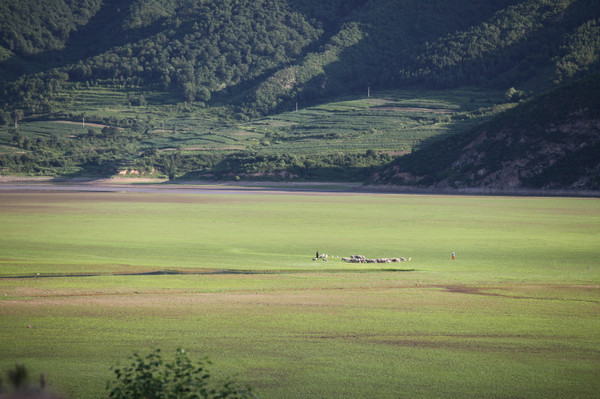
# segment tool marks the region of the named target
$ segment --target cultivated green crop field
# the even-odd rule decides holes
[[[596,199],[409,195],[268,191],[148,192],[0,191],[0,368],[7,371],[18,359],[34,375],[44,371],[51,387],[71,398],[105,397],[111,365],[125,364],[128,354],[161,348],[167,357],[182,346],[195,358],[210,357],[213,377],[231,377],[251,385],[260,398],[597,398],[600,389],[600,202]],[[355,254],[376,257],[412,257],[411,263],[349,265],[340,259]],[[312,262],[316,250],[329,254],[329,262]],[[180,274],[141,274],[160,271]]]
[[[208,151],[233,152],[243,150],[251,150],[266,154],[330,154],[364,152],[369,149],[382,152],[405,153],[440,137],[465,131],[516,104],[506,104],[502,92],[470,88],[434,91],[424,90],[397,90],[374,93],[372,97],[355,96],[282,113],[245,122],[233,120],[227,116],[231,111],[224,108],[205,108],[164,105],[168,98],[168,93],[153,94],[132,89],[110,89],[93,87],[64,93],[64,102],[69,105],[70,115],[64,116],[70,120],[24,121],[19,124],[19,133],[31,140],[56,136],[75,140],[86,135],[90,128],[99,132],[103,126],[89,122],[101,123],[102,118],[112,118],[116,121],[126,119],[137,121],[144,136],[140,147],[145,148],[151,145],[165,151],[180,150],[189,154]],[[0,154],[8,151],[13,143],[13,126],[0,128]],[[141,106],[128,105],[127,95],[142,95],[148,98],[148,104]]]

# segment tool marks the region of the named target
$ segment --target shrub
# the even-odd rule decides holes
[[[118,399],[146,398],[151,399],[199,399],[203,398],[210,399],[238,399],[255,398],[249,387],[241,387],[236,383],[229,380],[220,384],[212,383],[210,375],[206,369],[205,364],[210,364],[209,360],[191,361],[184,349],[177,349],[174,360],[170,362],[163,361],[159,348],[144,357],[136,353],[130,358],[131,364],[125,367],[113,368],[116,377],[116,381],[111,381],[106,385],[109,392],[109,398]]]

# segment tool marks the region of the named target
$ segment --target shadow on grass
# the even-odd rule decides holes
[[[130,273],[125,272],[121,273],[75,273],[37,274],[18,275],[0,276],[0,279],[19,279],[42,278],[61,278],[84,277],[117,276],[152,276],[175,275],[267,275],[290,274],[325,273],[371,273],[394,272],[412,272],[417,269],[391,268],[364,268],[360,269],[350,268],[341,268],[339,269],[300,269],[278,270],[254,270],[232,269],[213,269],[191,270],[160,270],[144,272]]]

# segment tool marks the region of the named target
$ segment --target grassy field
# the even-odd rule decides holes
[[[7,370],[17,359],[34,373],[45,372],[52,387],[72,398],[104,397],[111,364],[123,364],[130,353],[160,347],[167,355],[182,346],[195,357],[210,357],[212,374],[249,383],[262,398],[348,397],[355,398],[596,398],[600,388],[600,204],[598,199],[350,194],[336,193],[217,193],[199,194],[0,191],[0,369]],[[353,265],[341,261],[341,257],[356,254],[372,257],[412,257],[411,263]],[[316,250],[329,254],[329,262],[312,262]],[[159,271],[179,274],[142,274]]]

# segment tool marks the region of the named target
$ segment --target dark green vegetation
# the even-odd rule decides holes
[[[481,126],[466,133],[439,140],[424,151],[415,153],[399,159],[376,175],[373,179],[374,183],[411,184],[415,183],[438,187],[542,187],[547,188],[600,189],[600,73],[590,77],[562,87],[507,111]]]
[[[465,132],[483,120],[476,117],[503,111],[502,103],[519,101],[599,70],[600,8],[595,0],[468,0],[457,4],[435,0],[372,1],[200,0],[88,0],[84,2],[53,0],[51,5],[34,1],[5,0],[0,6],[0,124],[0,167],[3,173],[66,175],[110,175],[126,169],[173,178],[213,177],[226,178],[334,179],[364,181],[378,167],[414,149],[427,147],[435,136]],[[439,112],[439,104],[398,118],[389,118],[399,96],[408,96],[420,102],[424,90],[437,90],[437,99],[464,93],[466,87],[475,92]],[[378,113],[364,104],[330,110],[331,104],[366,98],[369,90],[384,110]],[[89,123],[83,130],[58,129],[47,122],[54,120]],[[99,132],[104,126],[118,129],[111,132]],[[299,107],[301,115],[285,114]]]
[[[131,399],[135,398],[160,399],[245,399],[255,398],[250,387],[241,387],[231,379],[224,382],[214,382],[215,378],[210,375],[206,365],[212,364],[208,359],[192,360],[183,348],[178,348],[172,361],[164,359],[159,348],[143,356],[135,352],[128,360],[132,362],[126,366],[117,366],[110,369],[114,371],[114,379],[107,383],[108,397],[112,399]],[[20,398],[27,397],[52,399],[61,397],[46,387],[45,373],[41,374],[39,385],[32,385],[26,366],[16,363],[13,369],[9,369],[6,374],[10,383],[8,387],[4,387],[0,377],[0,395],[4,398]]]
[[[254,397],[249,387],[239,388],[232,380],[216,386],[207,369],[206,363],[210,364],[210,361],[192,360],[184,349],[178,348],[172,361],[163,359],[160,349],[155,350],[144,356],[136,353],[130,358],[131,362],[129,366],[119,367],[114,369],[116,381],[111,381],[108,386],[110,399],[130,399],[134,398],[163,399],[249,399]]]

